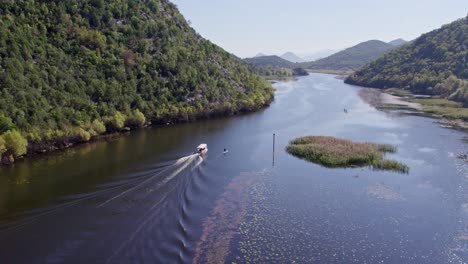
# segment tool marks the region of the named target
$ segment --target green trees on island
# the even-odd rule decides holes
[[[350,76],[346,81],[347,83],[370,87],[385,88],[402,88],[417,93],[440,96],[444,98],[458,101],[463,103],[466,108],[468,105],[468,16],[431,32],[424,34],[412,42],[401,47],[386,54],[380,58],[368,64]]]
[[[87,140],[102,133],[118,131],[126,127],[133,128],[144,126],[147,122],[158,123],[187,121],[219,114],[228,114],[260,108],[272,100],[273,92],[271,85],[262,78],[254,74],[237,58],[203,38],[190,27],[174,5],[164,0],[121,0],[109,1],[95,0],[43,1],[20,0],[16,1],[3,1],[0,10],[0,134],[15,131],[30,143],[30,151],[42,150],[47,146],[55,148]],[[24,151],[11,151],[6,143],[7,153],[13,152],[20,156]]]

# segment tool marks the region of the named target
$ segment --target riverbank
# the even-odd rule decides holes
[[[468,108],[465,108],[459,103],[443,99],[426,96],[415,95],[407,91],[398,89],[391,89],[383,90],[372,88],[363,88],[359,90],[359,96],[366,102],[378,109],[384,111],[398,111],[405,114],[416,115],[431,117],[437,119],[437,123],[442,127],[456,129],[468,132]]]
[[[325,74],[336,75],[336,78],[341,80],[345,80],[353,71],[347,70],[337,70],[319,69],[306,69],[307,72],[312,73],[321,73]]]
[[[203,113],[189,115],[177,114],[150,120],[147,120],[141,112],[137,111],[131,115],[127,115],[117,112],[114,116],[103,118],[103,121],[97,120],[82,127],[68,127],[64,130],[53,130],[25,132],[13,128],[0,135],[0,166],[11,166],[19,160],[31,157],[35,157],[89,143],[118,137],[136,130],[152,127],[154,128],[164,126],[184,123],[188,123],[215,118],[239,115],[260,110],[269,106],[274,101],[274,95],[272,94],[260,105],[245,105],[235,110],[226,108],[210,109]]]

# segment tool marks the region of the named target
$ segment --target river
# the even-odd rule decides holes
[[[275,100],[270,107],[258,112],[239,116],[137,131],[119,138],[96,142],[37,158],[23,160],[11,167],[0,167],[0,263],[6,263],[255,263],[466,263],[468,259],[468,165],[455,155],[466,150],[465,133],[439,127],[433,119],[378,111],[363,101],[358,95],[359,87],[349,86],[331,75],[313,74],[293,82],[277,82]],[[387,156],[410,166],[408,174],[372,170],[367,168],[330,169],[298,159],[286,153],[285,147],[290,139],[307,135],[330,135],[354,140],[395,144],[399,151]],[[208,143],[209,153],[203,158],[192,154],[199,143]],[[272,139],[273,132],[277,135],[273,160]],[[224,155],[223,148],[230,150]]]

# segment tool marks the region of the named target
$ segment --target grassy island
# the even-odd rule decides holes
[[[359,167],[370,166],[375,169],[382,170],[387,170],[405,173],[408,173],[409,167],[406,165],[396,161],[384,159],[385,153],[394,153],[397,149],[395,146],[387,144],[361,143],[348,140],[324,136],[307,136],[292,140],[288,146],[287,151],[294,156],[331,168],[344,167]]]

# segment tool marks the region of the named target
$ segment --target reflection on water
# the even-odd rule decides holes
[[[467,151],[463,133],[441,128],[431,119],[380,112],[362,101],[357,94],[359,88],[346,85],[329,75],[312,74],[295,82],[280,82],[276,84],[276,99],[269,108],[252,114],[138,131],[111,140],[96,142],[34,159],[23,160],[10,168],[0,168],[0,254],[3,263],[231,263],[466,263],[468,259],[468,165],[453,154]],[[284,149],[289,140],[305,135],[329,135],[353,140],[395,144],[399,151],[387,157],[409,165],[412,169],[408,175],[365,169],[329,169],[289,156]],[[210,153],[203,158],[191,154],[199,143],[208,143]],[[272,133],[276,133],[275,167],[272,167]],[[229,149],[229,153],[223,154],[223,148]]]

